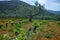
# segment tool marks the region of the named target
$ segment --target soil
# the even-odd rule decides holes
[[[43,31],[40,33],[41,35],[42,36],[33,40],[60,40],[60,28],[57,27],[57,23],[53,22],[49,22],[49,23],[45,25],[44,24]],[[13,32],[8,31],[12,29],[6,28],[8,29],[2,30],[0,30],[0,34],[5,35],[3,34],[8,33],[9,36],[13,37],[14,36]],[[32,25],[33,24],[30,23],[23,25],[23,28],[27,31]],[[47,38],[43,35],[47,33],[45,32],[48,31],[50,33],[52,33],[51,37],[49,38]],[[51,30],[55,31],[55,34],[57,35],[55,35],[51,32],[50,31]],[[5,24],[6,22],[0,22],[0,24],[6,25]],[[50,28],[48,28],[48,24],[49,24]]]

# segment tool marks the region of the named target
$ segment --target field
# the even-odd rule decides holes
[[[28,21],[28,19],[19,19],[13,18],[15,19],[12,18],[10,19],[0,19],[0,40],[60,40],[60,21],[50,20],[43,20],[33,19],[33,21],[31,22]]]

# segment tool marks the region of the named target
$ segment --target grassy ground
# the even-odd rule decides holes
[[[12,39],[17,40],[60,40],[60,21],[48,20],[36,20],[36,19],[31,22],[28,22],[28,19],[16,19],[10,18],[12,19],[0,19],[0,40],[14,40]],[[37,26],[35,30],[34,27],[36,26]],[[30,30],[29,31],[29,29],[30,29]]]

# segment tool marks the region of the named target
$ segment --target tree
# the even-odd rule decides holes
[[[40,8],[41,4],[40,6],[39,4],[36,0],[35,5],[32,9],[30,7],[29,18],[29,22],[33,22],[32,21],[33,16],[38,15],[40,12],[41,6]]]
[[[39,5],[39,4],[36,0],[35,5],[37,8]]]

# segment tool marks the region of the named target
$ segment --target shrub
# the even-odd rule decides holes
[[[3,37],[0,33],[0,40],[3,40]]]
[[[59,29],[60,27],[60,23],[58,21],[57,26]]]
[[[8,34],[4,34],[4,40],[9,40],[9,38]]]
[[[51,35],[48,31],[45,35],[46,38],[50,38],[51,36]]]
[[[20,32],[17,37],[18,40],[26,40],[27,36],[26,38],[26,33],[21,27]]]
[[[0,24],[0,29],[1,29],[3,25]]]
[[[59,25],[60,25],[60,23],[56,23]]]

